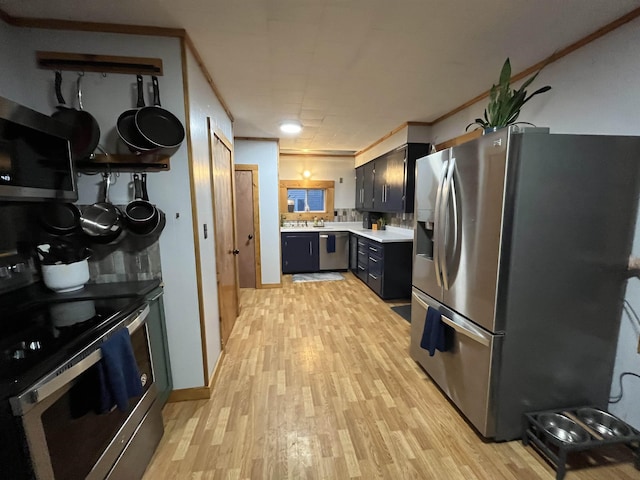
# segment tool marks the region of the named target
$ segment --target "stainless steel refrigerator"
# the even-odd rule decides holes
[[[522,129],[511,127],[417,160],[416,172],[415,229],[410,353],[481,435],[498,440],[510,440],[521,436],[523,412],[584,405],[607,407],[627,271],[637,211],[640,180],[640,137],[550,134],[548,129]],[[428,306],[442,313],[442,322],[447,338],[447,351],[438,351],[432,356],[420,346]]]

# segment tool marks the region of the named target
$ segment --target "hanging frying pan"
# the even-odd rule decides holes
[[[152,76],[153,94],[153,99],[154,105],[139,109],[135,115],[135,123],[138,130],[145,139],[152,144],[161,149],[177,149],[185,138],[185,131],[184,127],[180,121],[175,115],[161,107],[158,80],[156,76]]]
[[[56,235],[67,235],[79,231],[81,214],[77,206],[71,203],[46,202],[40,210],[40,220],[43,227],[47,232]]]
[[[128,203],[124,211],[126,222],[129,229],[135,233],[140,234],[146,234],[153,230],[157,225],[159,218],[159,212],[155,205],[151,204],[145,196],[146,186],[146,173],[145,176],[145,188],[142,187],[139,175],[137,173],[133,175],[134,179],[134,200]]]
[[[72,159],[75,161],[84,159],[93,153],[98,144],[100,137],[100,131],[99,126],[95,118],[89,113],[82,110],[82,101],[81,80],[82,74],[78,75],[77,85],[79,110],[67,106],[63,97],[61,89],[62,77],[60,71],[55,71],[55,91],[58,102],[57,111],[52,114],[52,118],[67,124],[71,127],[71,139],[70,137]]]
[[[136,108],[127,110],[118,117],[116,125],[116,129],[119,136],[132,152],[137,153],[146,153],[158,148],[157,146],[149,142],[140,132],[136,126],[135,120],[136,114],[140,108],[145,107],[143,92],[143,79],[141,75],[136,75],[137,91],[137,101]]]

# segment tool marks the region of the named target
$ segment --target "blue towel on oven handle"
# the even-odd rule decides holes
[[[326,245],[326,249],[327,253],[335,253],[336,249],[336,238],[334,234],[328,234]]]
[[[442,321],[440,312],[436,309],[429,307],[426,314],[424,329],[420,345],[423,349],[428,350],[430,356],[434,356],[436,350],[443,352],[447,351],[447,347],[445,333],[446,326]]]
[[[123,412],[128,410],[129,398],[141,395],[143,391],[139,370],[134,354],[130,336],[128,330],[124,328],[115,333],[101,345],[102,358],[99,365],[99,371],[101,394],[100,409],[101,413],[110,411],[115,404]]]

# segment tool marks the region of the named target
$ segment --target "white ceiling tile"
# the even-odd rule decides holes
[[[18,16],[167,27],[186,29],[235,118],[234,135],[241,136],[280,137],[278,126],[284,115],[302,119],[307,126],[302,137],[281,139],[281,148],[360,151],[406,121],[430,121],[490,88],[507,56],[511,58],[514,73],[524,69],[638,7],[638,0],[486,0],[478,3],[465,0],[163,0],[134,0],[120,6],[119,2],[88,2],[84,0],[0,0],[0,7],[10,15]]]

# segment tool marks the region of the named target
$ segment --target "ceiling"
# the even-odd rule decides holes
[[[0,8],[12,16],[182,28],[188,32],[223,98],[234,117],[234,136],[280,138],[281,151],[355,152],[365,148],[405,122],[430,122],[488,89],[496,80],[505,57],[510,57],[514,74],[532,65],[640,6],[640,0],[486,0],[473,2],[466,0],[130,0],[92,2],[84,0],[0,0]],[[279,133],[279,123],[297,118],[305,128],[297,137]]]

